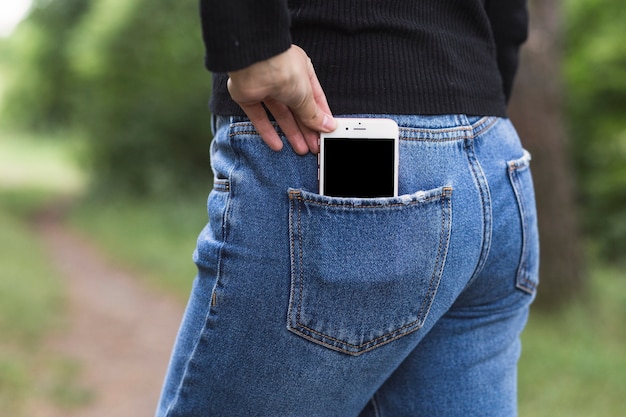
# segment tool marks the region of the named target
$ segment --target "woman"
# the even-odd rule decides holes
[[[518,50],[527,33],[527,9],[524,0],[420,0],[266,0],[200,0],[207,68],[213,72],[212,109],[216,130],[211,149],[215,186],[208,199],[209,223],[200,235],[194,257],[199,270],[172,357],[157,416],[516,416],[516,370],[521,347],[519,341],[538,282],[538,242],[530,160],[505,112],[516,68]],[[399,197],[366,200],[316,195],[318,135],[336,127],[334,116],[391,117],[400,127]]]

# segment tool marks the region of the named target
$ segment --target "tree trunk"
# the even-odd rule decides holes
[[[509,109],[510,116],[515,125],[525,146],[533,155],[532,167],[534,178],[538,211],[541,248],[540,284],[537,301],[538,308],[550,310],[558,309],[584,292],[586,273],[581,248],[568,146],[562,103],[560,21],[562,14],[559,0],[530,0],[530,32],[528,41],[522,49],[521,63]]]

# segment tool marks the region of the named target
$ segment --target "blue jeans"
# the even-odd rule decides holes
[[[194,257],[199,270],[173,353],[157,413],[158,417],[242,416],[289,417],[516,416],[516,371],[520,350],[520,337],[538,281],[538,236],[529,154],[523,149],[511,123],[506,118],[453,116],[384,116],[396,119],[400,127],[399,197],[371,199],[337,198],[317,195],[317,156],[297,156],[288,145],[278,154],[268,149],[247,120],[220,118],[211,151],[215,185],[208,199],[209,223],[200,235]]]

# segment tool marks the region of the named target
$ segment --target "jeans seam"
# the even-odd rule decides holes
[[[483,134],[494,126],[500,119],[496,117],[485,117],[476,122],[473,126],[473,138],[477,137]]]
[[[442,221],[440,241],[434,268],[433,275],[429,283],[429,289],[423,300],[418,317],[421,317],[423,312],[422,324],[425,321],[434,300],[440,281],[436,279],[436,275],[442,276],[451,234],[450,232],[446,233],[446,224],[451,225],[451,188],[447,188],[447,194],[449,198],[441,200],[442,208]],[[444,236],[448,236],[446,238],[445,246],[443,241]],[[430,298],[428,306],[425,310],[425,305]],[[447,207],[442,207],[447,204]]]
[[[217,185],[216,189],[220,192],[227,192],[228,194],[223,212],[221,227],[221,239],[217,257],[215,284],[212,291],[210,305],[204,318],[205,328],[212,314],[214,314],[217,302],[216,297],[216,290],[221,284],[221,279],[223,267],[222,262],[223,257],[222,253],[227,237],[227,221],[228,215],[231,209],[232,191],[231,183],[232,173],[237,164],[235,164],[228,174],[228,178],[216,179]],[[172,400],[165,411],[164,417],[168,417],[175,408],[180,398],[182,392],[185,388],[185,383],[187,379],[189,368],[195,357],[196,352],[203,337],[201,332],[194,343],[191,353],[185,362],[184,369]],[[231,149],[233,145],[229,143]],[[217,123],[217,118],[214,119]]]
[[[214,293],[215,293],[215,289],[222,287],[223,263],[223,249],[228,238],[228,221],[232,208],[232,176],[233,172],[239,164],[239,157],[235,150],[229,137],[228,145],[237,156],[237,160],[228,173],[228,180],[227,178],[228,185],[224,191],[228,193],[221,224],[222,234],[219,250],[217,256],[216,277]],[[210,316],[211,310],[210,309],[209,314]]]
[[[400,202],[389,204],[362,204],[356,205],[349,202],[338,202],[320,201],[304,197],[296,190],[290,191],[289,195],[301,202],[307,202],[308,204],[326,207],[342,208],[344,207],[356,210],[361,209],[372,209],[385,208],[404,207],[418,204],[422,204],[430,202],[434,200],[439,200],[450,195],[452,188],[448,186],[444,186],[439,193],[421,199],[417,199],[406,202]]]
[[[301,321],[301,316],[302,304],[304,288],[303,282],[304,278],[304,273],[302,265],[304,261],[303,256],[302,238],[301,227],[301,204],[297,204],[297,209],[298,233],[298,247],[299,251],[298,256],[299,268],[298,266],[299,276],[299,284],[298,305],[296,319],[296,324],[299,324]],[[298,200],[301,201],[299,196]]]
[[[477,264],[473,273],[468,281],[467,285],[471,284],[481,272],[485,265],[489,254],[491,245],[492,225],[491,200],[487,179],[483,169],[476,156],[474,147],[476,136],[472,136],[466,139],[465,147],[470,169],[478,187],[482,209],[483,219],[483,232],[481,248]],[[487,126],[480,131],[482,132],[486,131]],[[489,128],[493,123],[488,126]]]
[[[372,397],[371,401],[374,413],[374,417],[381,417],[381,415],[377,399],[377,393],[375,393]]]
[[[469,137],[475,137],[481,135],[495,125],[500,119],[497,117],[489,116],[483,117],[471,125],[466,116],[460,115],[457,119],[458,123],[462,124],[461,126],[442,128],[428,128],[424,129],[412,127],[400,127],[399,130],[401,134],[401,140],[410,141],[426,141],[445,142],[463,140]]]
[[[509,176],[512,186],[519,208],[522,233],[522,248],[520,258],[520,262],[516,274],[516,288],[532,295],[536,290],[536,283],[527,277],[527,261],[528,241],[526,219],[526,210],[527,210],[524,199],[520,196],[521,190],[520,181],[519,177],[520,171],[528,169],[528,165],[516,165],[514,160],[509,163]]]

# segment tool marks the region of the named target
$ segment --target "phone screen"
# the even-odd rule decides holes
[[[325,138],[324,162],[323,177],[324,195],[339,197],[376,198],[381,197],[394,197],[395,161],[394,157],[395,143],[394,139]]]

